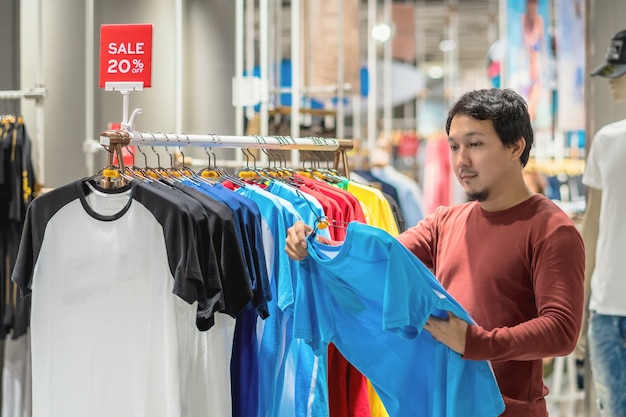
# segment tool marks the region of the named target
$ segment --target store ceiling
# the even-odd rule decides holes
[[[440,51],[439,43],[450,36],[448,22],[456,22],[458,67],[461,71],[486,68],[485,62],[488,49],[498,38],[498,0],[405,0],[396,3],[412,4],[415,8],[415,26],[417,33],[417,65],[424,70],[433,65],[441,65],[444,60],[444,52]],[[290,0],[283,0],[281,27],[282,25],[283,56],[289,56],[290,38]],[[360,0],[361,5],[359,10],[361,46],[365,52],[367,47],[368,7],[368,0]],[[378,20],[382,22],[383,18],[383,1],[378,0],[377,9]]]
[[[489,48],[498,38],[498,12],[497,1],[489,0],[460,0],[455,8],[451,6],[449,1],[432,0],[416,4],[416,29],[419,34],[424,33],[423,40],[424,63],[443,62],[443,53],[439,47],[440,41],[448,37],[448,29],[445,22],[456,20],[450,16],[456,15],[457,48],[459,68],[485,68],[486,55]]]

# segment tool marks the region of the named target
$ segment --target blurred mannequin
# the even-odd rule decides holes
[[[587,207],[582,229],[582,233],[586,248],[586,279],[589,298],[588,341],[589,355],[598,408],[602,417],[626,417],[626,302],[624,296],[626,292],[626,258],[623,251],[626,246],[626,228],[623,216],[626,211],[626,190],[623,166],[626,155],[626,119],[603,126],[596,134],[592,142],[583,181],[589,188]],[[626,101],[626,29],[613,36],[604,63],[590,74],[607,78],[615,101]]]
[[[532,122],[534,120],[541,94],[542,85],[541,84],[541,62],[542,44],[544,37],[544,21],[538,10],[538,0],[527,0],[526,5],[526,11],[522,16],[523,39],[525,48],[528,54],[529,72],[529,76],[530,80],[527,94],[528,108]]]

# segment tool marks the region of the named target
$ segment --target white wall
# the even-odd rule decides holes
[[[20,88],[19,83],[19,25],[15,25],[19,18],[19,4],[11,3],[5,5],[3,1],[0,16],[0,38],[2,41],[2,46],[3,56],[0,60],[0,90],[16,90]],[[19,112],[19,100],[0,100],[0,114],[14,114]]]

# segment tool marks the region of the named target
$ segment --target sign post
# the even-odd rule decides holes
[[[100,88],[105,88],[106,91],[119,91],[123,97],[123,119],[121,125],[122,129],[132,128],[128,122],[129,92],[134,91],[140,91],[151,86],[152,52],[152,40],[153,24],[125,24],[119,25],[105,24],[100,27]]]

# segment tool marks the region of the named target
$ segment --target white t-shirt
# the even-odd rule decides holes
[[[160,198],[146,186],[135,182],[123,189],[99,191],[87,182],[77,181],[36,198],[29,208],[16,265],[12,278],[25,294],[32,293],[31,335],[32,339],[33,415],[39,417],[109,417],[113,416],[178,417],[187,415],[190,374],[195,368],[197,340],[194,334],[201,282],[193,239],[193,226],[183,209]]]
[[[583,179],[585,185],[601,190],[601,205],[595,267],[591,280],[591,291],[589,308],[601,314],[626,316],[626,304],[623,299],[626,292],[626,279],[624,275],[626,268],[626,257],[623,252],[626,245],[626,231],[624,215],[626,211],[626,183],[624,175],[626,148],[626,119],[602,127],[596,134],[592,142]]]

